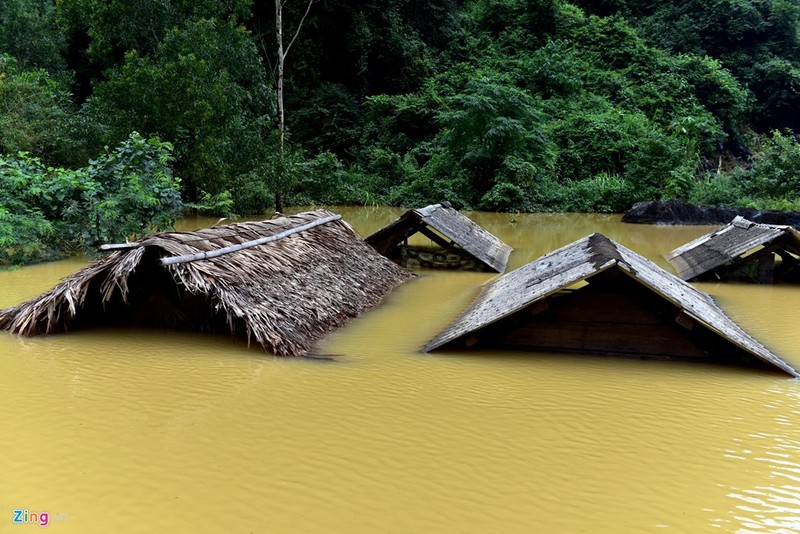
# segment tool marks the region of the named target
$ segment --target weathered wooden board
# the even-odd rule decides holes
[[[563,321],[546,323],[539,321],[518,328],[498,339],[497,345],[509,348],[541,351],[566,352],[640,357],[644,358],[709,359],[708,355],[694,343],[681,334],[674,328],[661,324],[642,325],[634,323],[617,323],[613,324]]]

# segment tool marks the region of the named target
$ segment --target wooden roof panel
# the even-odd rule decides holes
[[[426,225],[440,233],[494,271],[502,273],[505,269],[512,248],[454,208],[443,204],[435,204],[408,211],[396,220],[373,233],[364,240],[372,245],[382,254],[386,254],[389,249],[407,237],[419,231],[419,224]]]
[[[754,223],[741,217],[737,216],[731,223],[715,231],[700,237],[668,253],[665,257],[675,269],[679,277],[684,280],[690,280],[698,276],[746,254],[756,248],[773,242],[780,238],[789,236],[800,243],[800,233],[788,226],[770,225]]]
[[[429,352],[517,312],[541,299],[610,268],[618,269],[672,303],[696,321],[761,360],[793,376],[799,376],[796,371],[736,325],[716,304],[710,296],[662,269],[649,260],[599,234],[593,234],[546,255],[537,260],[487,283],[470,306],[452,323],[423,348],[423,352]]]

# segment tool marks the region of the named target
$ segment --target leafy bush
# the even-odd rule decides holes
[[[359,204],[364,202],[364,196],[359,194],[361,189],[357,183],[359,177],[354,173],[349,172],[338,158],[332,152],[324,152],[311,159],[300,162],[293,171],[296,175],[296,192],[291,200],[296,204],[310,204],[314,203],[331,204]]]
[[[760,153],[755,156],[750,172],[751,176],[747,190],[750,195],[775,199],[784,198],[796,200],[800,197],[800,145],[789,131],[785,135],[778,131],[773,131],[771,137],[766,139]]]
[[[44,167],[37,161],[33,161],[22,155],[18,158],[10,158],[0,157],[0,265],[27,263],[52,256],[53,226],[37,204],[42,193],[42,174]]]
[[[563,196],[571,201],[563,206],[562,211],[619,213],[629,208],[637,199],[637,192],[630,182],[617,175],[601,173],[590,179],[570,183],[566,185],[567,193]]]
[[[718,174],[706,177],[698,181],[690,191],[688,195],[688,200],[693,203],[706,206],[742,206],[746,194],[741,172],[730,174]]]
[[[480,205],[481,209],[496,211],[529,211],[529,194],[516,184],[505,182],[499,182],[494,185],[492,189],[483,196],[480,201]]]
[[[28,152],[38,154],[47,162],[54,165],[69,165],[79,162],[84,153],[83,138],[77,130],[77,117],[69,98],[69,94],[44,70],[21,70],[16,60],[10,56],[0,53],[0,154],[7,153]]]
[[[267,207],[273,205],[274,197],[274,190],[268,184],[266,179],[261,170],[258,169],[250,172],[239,174],[233,178],[231,184],[232,198],[233,202],[231,208],[232,212],[238,215],[251,215],[264,213]]]
[[[62,54],[65,48],[66,40],[58,24],[55,2],[51,0],[3,0],[0,4],[0,50],[14,56],[26,70],[46,69],[50,74],[63,81],[69,78],[65,73],[65,64]]]
[[[0,263],[25,262],[43,259],[54,255],[90,250],[102,243],[141,237],[149,232],[170,228],[183,208],[179,193],[180,180],[173,176],[170,166],[172,146],[154,138],[146,140],[135,132],[112,152],[108,150],[86,167],[74,171],[46,166],[40,160],[25,153],[0,158]]]
[[[466,174],[449,153],[439,150],[435,150],[429,155],[425,164],[406,182],[390,190],[389,200],[392,204],[410,207],[418,207],[448,199],[455,207],[469,209],[473,207],[469,199],[465,194],[471,191]]]
[[[233,210],[234,201],[230,191],[226,191],[213,195],[205,191],[201,191],[199,200],[195,203],[185,204],[185,208],[196,211],[201,214],[206,215],[218,215],[231,218],[236,216]]]
[[[591,178],[560,183],[550,180],[543,182],[538,189],[533,207],[537,211],[592,212],[620,212],[626,210],[637,200],[637,192],[628,181],[618,175],[607,173],[601,173]]]
[[[691,201],[707,205],[745,206],[760,209],[773,209],[796,210],[800,207],[800,145],[791,134],[774,131],[770,137],[765,137],[760,140],[760,149],[754,156],[752,165],[748,168],[738,168],[728,174],[720,174],[709,177],[696,183],[690,194]]]

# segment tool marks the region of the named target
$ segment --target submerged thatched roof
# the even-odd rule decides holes
[[[765,253],[786,252],[800,255],[800,231],[788,225],[775,225],[755,223],[738,215],[732,222],[715,231],[700,237],[668,253],[664,256],[676,270],[679,277],[685,280],[693,280],[722,266],[730,264],[734,267],[745,265],[744,257],[750,253],[758,251],[761,247],[766,247]],[[787,255],[784,260],[792,261]]]
[[[246,334],[269,351],[279,355],[303,355],[326,333],[379,303],[393,288],[414,275],[374,252],[340,217],[322,210],[258,222],[250,222],[219,226],[192,232],[161,233],[132,243],[121,245],[109,255],[67,278],[39,297],[0,312],[0,329],[27,336],[61,332],[98,325],[133,325]],[[231,247],[241,249],[202,259],[197,256],[212,256]]]
[[[519,319],[516,324],[521,324],[548,309],[549,303],[544,300],[565,293],[572,295],[609,285],[618,291],[647,301],[649,307],[658,307],[661,320],[686,330],[692,342],[721,342],[733,349],[744,351],[746,359],[765,364],[793,376],[798,376],[797,371],[772,353],[733,322],[715,303],[711,297],[662,269],[649,260],[599,234],[592,234],[487,283],[467,310],[422,349],[425,353],[441,347],[469,347],[479,342],[481,335],[490,341],[500,332],[491,328],[494,324],[507,319]],[[615,317],[617,311],[608,291],[600,291],[594,305],[597,311],[592,321],[603,323],[600,328],[593,330],[603,336],[612,336],[625,320]],[[547,340],[551,349],[575,347],[573,336],[560,334]],[[531,339],[535,338],[537,328],[551,329],[560,321],[556,318],[532,325]],[[668,344],[663,347],[663,356],[669,357],[671,348]],[[616,338],[621,346],[627,342],[624,335]],[[569,291],[578,281],[589,283]],[[587,347],[591,348],[592,340],[587,340]],[[628,333],[636,334],[635,330],[627,329]]]
[[[387,255],[392,249],[412,235],[419,232],[445,248],[457,248],[465,251],[488,269],[501,273],[505,270],[512,248],[445,202],[407,211],[399,218],[368,236],[365,241],[374,247],[382,254]]]

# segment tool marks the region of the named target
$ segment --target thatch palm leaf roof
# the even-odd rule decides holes
[[[413,275],[376,253],[345,223],[323,209],[268,221],[239,223],[190,232],[161,233],[126,245],[63,281],[42,296],[0,312],[0,328],[21,335],[38,335],[103,324],[128,324],[209,331],[227,331],[243,333],[276,355],[304,355],[324,334],[379,303],[390,290]],[[279,239],[223,254],[217,257],[164,265],[163,259],[233,248],[282,233],[289,234]],[[320,223],[312,228],[296,231],[300,227]]]

